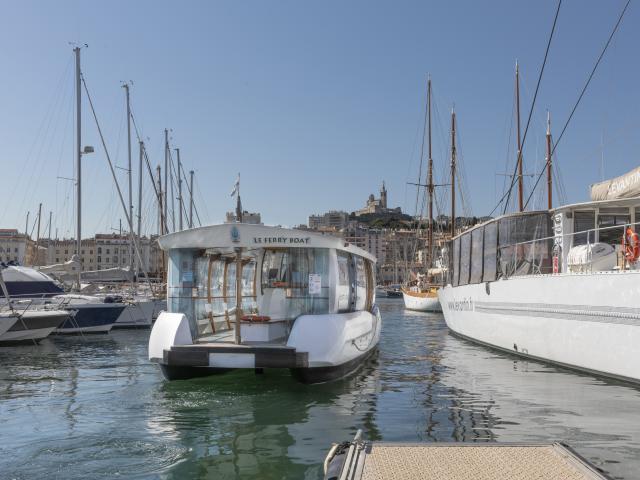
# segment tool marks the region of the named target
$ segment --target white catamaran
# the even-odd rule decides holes
[[[304,231],[250,224],[234,223],[197,228],[167,235],[159,239],[160,247],[168,252],[168,312],[161,313],[153,327],[149,342],[149,359],[159,364],[168,379],[186,378],[237,369],[289,368],[296,377],[305,382],[321,382],[344,376],[354,370],[375,350],[380,337],[381,319],[375,304],[375,258],[365,251],[334,237]]]
[[[460,234],[453,239],[449,283],[438,292],[447,325],[455,333],[478,342],[517,354],[627,381],[640,382],[640,244],[636,231],[640,218],[640,175],[637,170],[617,179],[592,186],[592,202],[551,208],[551,144],[549,129],[547,135],[547,174],[549,190],[549,211],[520,212],[493,219]]]

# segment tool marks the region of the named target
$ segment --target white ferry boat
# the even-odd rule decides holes
[[[447,325],[454,333],[480,343],[517,354],[627,381],[640,382],[640,245],[635,231],[640,220],[640,197],[611,199],[571,205],[545,211],[517,213],[490,220],[454,237],[448,284],[438,292]]]
[[[169,234],[159,239],[160,247],[169,254],[167,297],[168,311],[160,314],[153,327],[149,342],[149,359],[158,363],[167,379],[176,379],[207,375],[233,369],[289,368],[297,379],[310,383],[327,381],[344,376],[355,370],[376,348],[380,338],[381,318],[375,303],[375,257],[339,238],[298,230],[237,223],[203,227]]]

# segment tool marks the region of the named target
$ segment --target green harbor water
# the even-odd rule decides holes
[[[38,346],[0,347],[0,479],[150,478],[173,479],[201,478],[322,479],[322,461],[332,442],[350,439],[360,428],[370,440],[422,442],[442,441],[509,442],[535,442],[564,441],[615,479],[640,479],[640,389],[497,353],[449,335],[441,315],[405,312],[401,299],[379,299],[384,324],[378,354],[350,378],[328,384],[305,385],[295,382],[287,372],[267,371],[264,375],[242,372],[188,381],[164,382],[157,366],[146,361],[148,331],[115,331],[105,336],[50,338]]]

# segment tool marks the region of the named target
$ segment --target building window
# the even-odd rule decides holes
[[[110,254],[110,248],[109,250],[107,247],[106,252],[107,255]]]
[[[115,248],[114,251],[115,254],[118,254],[119,253],[119,249],[117,248]]]
[[[66,256],[68,254],[68,250],[68,249],[64,251],[66,252],[64,252]]]
[[[85,251],[86,250],[81,250],[81,254],[84,255]]]
[[[55,259],[56,263],[59,263],[59,258],[57,258]]]
[[[102,252],[102,248],[100,247],[98,247],[97,252],[99,254],[103,253]]]
[[[100,263],[102,262],[101,257],[102,256],[98,256],[97,258],[97,262]]]
[[[90,250],[89,253],[91,255],[93,255],[93,250]]]

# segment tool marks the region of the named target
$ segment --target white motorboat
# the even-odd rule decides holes
[[[56,330],[55,333],[60,334],[74,334],[107,333],[112,329],[117,320],[125,309],[127,305],[118,298],[107,296],[97,296],[74,294],[65,294],[53,297],[53,300],[59,302],[59,308],[66,310],[69,314],[69,318],[62,323]]]
[[[153,322],[153,318],[155,311],[155,300],[152,298],[136,298],[129,300],[125,299],[124,303],[127,304],[113,326],[114,329],[127,328],[150,328]]]
[[[248,224],[225,224],[192,229],[167,235],[159,239],[160,248],[169,251],[169,265],[167,294],[168,312],[161,313],[153,327],[149,342],[149,359],[159,364],[166,378],[174,379],[206,375],[233,369],[289,368],[296,377],[305,382],[321,382],[345,376],[356,369],[376,348],[380,338],[381,318],[375,304],[375,258],[365,251],[334,237],[296,230]]]
[[[447,326],[457,334],[495,348],[573,368],[634,382],[640,381],[640,246],[635,231],[640,220],[640,197],[604,200],[566,206],[547,211],[517,213],[493,219],[454,237],[449,283],[438,292]]]
[[[18,318],[17,315],[10,311],[5,312],[0,312],[0,337],[12,327],[16,322]]]
[[[36,343],[50,335],[58,327],[69,318],[69,312],[62,310],[35,309],[29,308],[27,310],[13,313],[15,322],[6,332],[0,335],[0,345],[27,343],[27,344]]]

